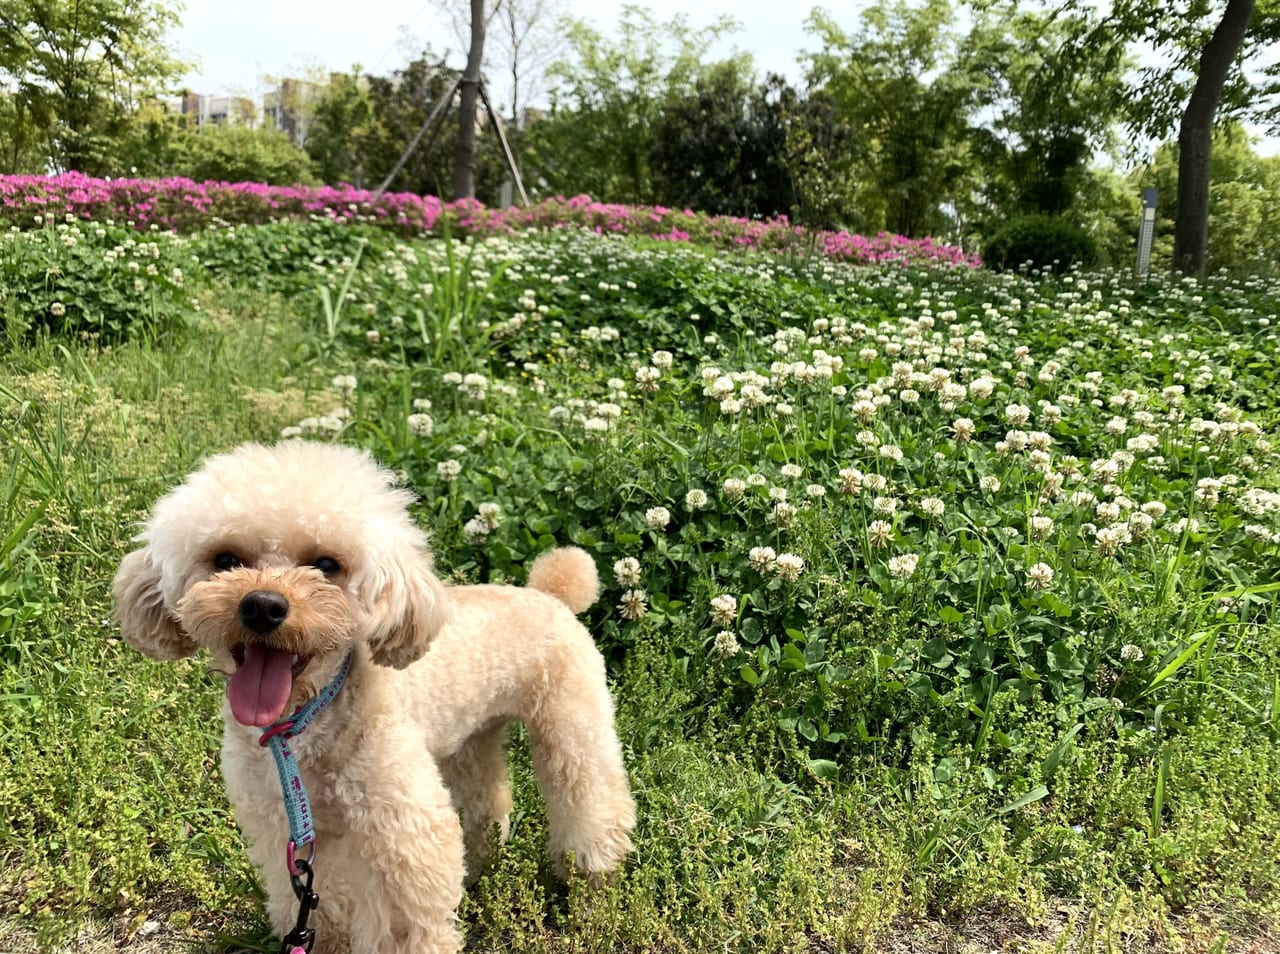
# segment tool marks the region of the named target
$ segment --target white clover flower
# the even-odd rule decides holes
[[[1157,520],[1164,516],[1167,511],[1166,505],[1158,501],[1150,501],[1142,505],[1140,509],[1145,514]]]
[[[747,486],[746,482],[738,478],[726,478],[722,485],[722,494],[727,500],[734,501],[740,500],[744,496]]]
[[[797,507],[784,501],[779,501],[775,503],[769,517],[769,519],[781,528],[787,528],[791,526],[797,511]]]
[[[722,630],[715,636],[713,644],[713,650],[719,655],[726,658],[731,657],[739,653],[741,649],[740,645],[734,633],[727,630]]]
[[[813,499],[824,497],[826,494],[826,487],[820,484],[809,484],[806,488],[806,496]]]
[[[434,427],[434,422],[430,414],[420,413],[409,414],[406,420],[409,430],[416,436],[423,437],[432,435]]]
[[[443,384],[455,387],[462,384],[463,378],[461,373],[454,371],[444,373],[440,378]]]
[[[501,508],[499,503],[492,502],[479,503],[477,516],[490,530],[497,529],[501,522]]]
[[[873,548],[884,548],[892,541],[894,534],[892,524],[883,520],[874,520],[867,525],[868,540]]]
[[[906,579],[913,575],[917,568],[919,560],[919,556],[915,554],[903,554],[898,556],[892,557],[888,560],[888,570],[895,579]]]
[[[989,493],[997,493],[1001,488],[1001,483],[998,477],[991,475],[983,475],[979,481],[979,486],[982,491]]]
[[[659,387],[658,382],[661,376],[661,369],[651,366],[645,366],[636,369],[635,374],[635,380],[640,391],[650,393],[657,391]]]
[[[788,492],[787,488],[779,486],[775,486],[768,489],[768,499],[773,502],[785,502],[788,498]]]
[[[851,495],[859,493],[861,489],[864,477],[863,473],[859,470],[855,468],[844,468],[839,471],[838,475],[840,482],[840,490],[842,494]]]
[[[972,419],[965,417],[961,417],[954,420],[952,426],[952,430],[956,443],[961,444],[967,443],[972,439],[976,429],[975,425]]]
[[[602,441],[610,429],[610,424],[608,420],[600,417],[590,417],[582,422],[583,429],[588,439],[597,442]]]
[[[708,503],[708,496],[704,490],[695,488],[689,490],[685,496],[685,505],[688,510],[695,511],[706,507]]]
[[[878,451],[878,455],[882,458],[890,460],[894,462],[902,462],[904,455],[903,451],[895,445],[890,444],[886,444],[879,447]]]
[[[920,504],[921,511],[927,517],[934,519],[940,518],[945,513],[945,505],[944,501],[936,497],[926,497],[921,499]]]
[[[478,516],[468,520],[463,529],[468,543],[472,545],[477,545],[484,542],[487,538],[490,531],[490,527]]]
[[[746,482],[749,487],[758,488],[767,486],[768,482],[768,478],[764,475],[759,473],[752,473],[747,477]]]
[[[784,479],[791,480],[800,478],[803,473],[803,468],[797,464],[791,463],[783,464],[780,470],[781,475]]]
[[[476,400],[483,399],[486,395],[489,385],[487,376],[477,373],[468,373],[462,379],[459,390],[469,398]]]
[[[872,507],[873,512],[883,515],[891,515],[898,511],[899,502],[897,498],[882,496],[878,496],[873,499]]]
[[[1145,658],[1145,654],[1141,648],[1131,643],[1123,645],[1120,651],[1120,656],[1123,661],[1128,662],[1140,662]]]
[[[49,307],[50,314],[54,317],[63,317],[66,312],[66,307],[61,301],[54,301]]]
[[[1102,501],[1097,504],[1095,508],[1095,513],[1100,522],[1107,524],[1111,523],[1118,519],[1121,513],[1121,509],[1118,503],[1111,501]]]
[[[748,560],[752,568],[759,573],[764,573],[771,570],[776,560],[777,555],[773,548],[768,546],[756,546],[749,551]]]
[[[1052,518],[1045,516],[1038,515],[1030,517],[1029,527],[1030,536],[1034,539],[1042,540],[1048,537],[1054,528],[1054,522]]]
[[[1100,556],[1107,557],[1116,556],[1121,546],[1129,541],[1129,534],[1126,528],[1122,525],[1098,528],[1095,532],[1095,546]]]
[[[731,626],[737,617],[738,607],[736,598],[728,594],[724,594],[711,599],[712,618],[716,625],[724,627]]]
[[[657,350],[651,356],[651,362],[654,367],[663,370],[669,370],[673,365],[674,358],[671,352],[664,350]]]
[[[432,410],[432,403],[429,399],[423,398],[415,398],[412,402],[412,406],[414,410],[424,412]]]
[[[447,483],[453,482],[461,474],[462,466],[458,460],[454,459],[448,459],[437,464],[437,472],[440,479]]]
[[[638,589],[629,589],[622,594],[618,608],[623,619],[633,621],[643,618],[647,611],[647,597],[645,591]]]
[[[303,433],[302,428],[298,426],[293,425],[282,428],[280,434],[283,439],[290,439],[300,437]]]
[[[985,377],[980,377],[972,382],[968,387],[969,393],[976,401],[984,401],[992,395],[995,387],[995,383],[992,379]]]
[[[798,580],[804,569],[804,562],[802,558],[795,554],[785,552],[778,555],[773,564],[774,570],[778,577],[787,582],[794,582]]]
[[[638,559],[631,557],[624,557],[614,563],[613,568],[615,578],[618,584],[625,587],[633,587],[638,585],[641,579],[641,565]]]
[[[330,383],[332,389],[338,391],[344,400],[350,399],[354,393],[358,386],[358,379],[353,375],[338,375],[333,378]]]
[[[648,509],[645,514],[645,519],[646,523],[651,529],[658,530],[663,530],[669,525],[671,518],[670,511],[665,507],[661,506],[657,506]]]
[[[1048,563],[1038,562],[1027,571],[1027,585],[1030,589],[1043,590],[1049,588],[1054,578],[1054,570]]]
[[[1005,411],[1006,420],[1015,428],[1020,429],[1024,427],[1029,423],[1031,414],[1030,408],[1025,405],[1015,403],[1006,406]]]

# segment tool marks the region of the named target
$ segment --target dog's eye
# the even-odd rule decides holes
[[[242,566],[240,559],[233,553],[224,551],[215,555],[213,559],[213,565],[218,572],[227,571]]]
[[[312,566],[321,571],[324,575],[329,576],[335,575],[340,571],[341,567],[337,560],[326,556],[321,556],[313,561]]]

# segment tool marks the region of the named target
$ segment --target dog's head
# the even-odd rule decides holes
[[[228,695],[234,717],[243,724],[262,726],[275,722],[288,707],[313,696],[357,643],[366,642],[373,662],[401,668],[420,658],[447,617],[447,596],[434,574],[425,536],[412,522],[406,509],[413,495],[393,486],[392,477],[365,454],[339,446],[293,441],[270,447],[250,444],[209,461],[157,504],[139,539],[143,546],[125,557],[114,580],[118,619],[128,643],[158,659],[176,659],[209,647],[215,667],[229,674]]]

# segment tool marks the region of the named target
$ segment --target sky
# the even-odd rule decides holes
[[[189,0],[180,28],[172,35],[177,52],[185,59],[199,61],[199,67],[188,74],[187,83],[193,91],[210,95],[239,94],[255,98],[265,86],[261,77],[299,76],[309,69],[346,70],[358,62],[367,73],[387,73],[404,64],[425,42],[436,54],[449,49],[451,63],[461,67],[464,60],[452,28],[433,3],[422,0],[367,0],[359,5],[340,0]],[[641,3],[662,23],[683,12],[694,27],[708,24],[722,14],[732,15],[743,27],[720,49],[711,49],[710,55],[729,54],[734,48],[752,53],[759,72],[779,72],[799,81],[798,51],[815,46],[802,27],[811,5],[792,5],[780,0],[707,0],[693,6],[685,0],[645,0]],[[622,0],[562,0],[568,15],[589,21],[603,33],[611,33],[622,12]],[[852,27],[853,11],[862,4],[844,2],[841,16]]]
[[[190,90],[209,95],[244,95],[260,103],[261,93],[273,85],[266,78],[298,77],[347,70],[358,63],[366,73],[386,74],[402,66],[426,44],[437,54],[449,51],[449,62],[460,69],[466,58],[448,20],[431,0],[368,0],[356,6],[345,0],[189,0],[180,26],[171,37],[178,55],[197,64],[185,79]],[[636,0],[663,23],[682,13],[693,28],[708,25],[722,14],[732,16],[742,27],[706,52],[709,60],[740,51],[751,53],[758,73],[779,72],[795,83],[803,80],[799,53],[817,49],[817,42],[804,30],[804,21],[817,0],[706,0],[696,5],[684,0]],[[625,0],[560,0],[568,15],[588,21],[603,33],[611,33],[619,21]],[[826,1],[825,7],[843,27],[852,31],[865,0]],[[1280,138],[1265,138],[1256,144],[1263,155],[1280,155]]]

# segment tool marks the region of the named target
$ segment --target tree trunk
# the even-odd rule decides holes
[[[1207,258],[1212,132],[1216,111],[1230,71],[1243,45],[1255,6],[1255,0],[1229,0],[1223,17],[1202,52],[1196,81],[1182,120],[1179,133],[1179,164],[1173,262],[1173,268],[1184,275],[1201,275],[1205,271]]]
[[[465,73],[460,84],[459,129],[455,159],[453,199],[475,198],[475,151],[477,108],[485,34],[484,0],[471,0],[471,41]]]

